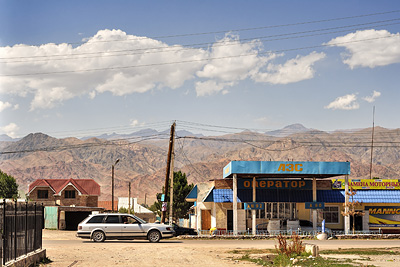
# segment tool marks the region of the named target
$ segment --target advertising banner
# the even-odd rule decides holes
[[[369,226],[372,227],[400,227],[400,206],[368,206],[364,207],[369,211]]]
[[[357,189],[374,190],[384,190],[395,189],[400,190],[400,180],[388,179],[349,179],[349,188]],[[344,190],[345,188],[345,179],[333,179],[332,182],[332,189],[337,189]]]

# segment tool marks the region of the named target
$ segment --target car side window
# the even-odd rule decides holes
[[[119,216],[117,215],[109,215],[106,220],[105,223],[120,223]]]
[[[103,215],[97,215],[99,216],[94,216],[90,219],[89,219],[87,223],[102,223],[105,216]]]
[[[139,223],[135,218],[128,216],[122,216],[122,220],[124,224],[137,224]]]

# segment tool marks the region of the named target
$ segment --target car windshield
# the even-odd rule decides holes
[[[133,215],[134,218],[142,224],[146,224],[148,222],[138,217]]]

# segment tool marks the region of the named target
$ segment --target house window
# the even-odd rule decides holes
[[[38,199],[48,199],[48,190],[38,190],[38,196],[37,194]]]
[[[75,198],[75,191],[73,190],[66,190],[65,193],[65,198],[69,198],[71,199]]]
[[[323,218],[324,218],[326,223],[339,223],[339,207],[337,206],[328,206],[323,209]]]

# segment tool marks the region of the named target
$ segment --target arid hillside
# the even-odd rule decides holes
[[[148,200],[154,199],[155,193],[160,192],[164,184],[168,144],[168,139],[146,140],[131,139],[109,140],[94,138],[83,140],[73,138],[57,139],[41,133],[29,134],[19,141],[0,141],[1,156],[0,169],[15,177],[24,193],[30,183],[39,178],[92,178],[101,185],[101,200],[110,200],[111,188],[111,166],[119,158],[119,162],[115,167],[115,196],[128,196],[128,182],[132,182],[132,195],[143,201],[146,195]],[[185,172],[190,183],[196,183],[222,177],[222,169],[230,160],[273,160],[316,161],[351,161],[351,178],[368,178],[370,174],[371,146],[371,128],[352,132],[339,132],[329,133],[311,130],[283,137],[266,133],[245,132],[214,137],[189,135],[177,136],[175,146],[175,168]],[[372,176],[383,178],[400,179],[400,129],[392,130],[376,127],[374,138]]]

